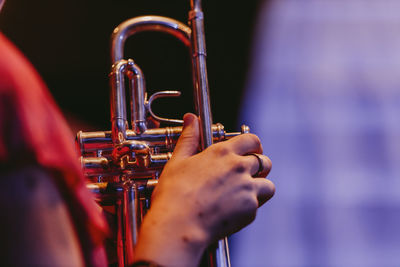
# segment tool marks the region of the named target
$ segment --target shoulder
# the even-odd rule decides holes
[[[0,33],[0,90],[3,91],[7,88],[20,84],[22,79],[24,81],[34,82],[34,84],[40,84],[39,87],[44,85],[38,74],[34,68],[31,64],[17,47],[6,37]]]

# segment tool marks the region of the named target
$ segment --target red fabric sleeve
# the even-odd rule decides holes
[[[83,244],[83,249],[88,265],[99,266],[106,264],[104,256],[100,256],[102,243],[107,231],[107,227],[100,211],[100,207],[95,203],[85,185],[85,181],[78,162],[78,158],[73,141],[73,136],[60,111],[39,75],[25,57],[0,33],[0,162],[2,170],[16,168],[22,165],[35,163],[40,165],[54,173],[54,178],[69,206],[73,220],[76,225],[78,234]]]

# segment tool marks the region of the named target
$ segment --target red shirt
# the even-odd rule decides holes
[[[5,169],[10,169],[29,164],[38,164],[52,172],[56,184],[67,203],[81,243],[87,266],[106,266],[106,261],[104,251],[102,247],[103,240],[107,232],[107,228],[99,207],[94,201],[86,187],[73,141],[73,136],[64,119],[43,81],[33,67],[17,48],[0,33],[0,168]]]

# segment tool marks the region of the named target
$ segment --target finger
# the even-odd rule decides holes
[[[257,198],[259,202],[259,206],[261,206],[270,199],[272,198],[275,192],[275,186],[270,180],[262,178],[256,178],[253,180],[255,185],[257,194]]]
[[[184,115],[184,121],[182,133],[179,138],[173,153],[173,158],[186,158],[193,155],[197,153],[199,144],[200,136],[199,129],[199,125],[197,117],[193,113],[188,113]]]
[[[261,154],[251,153],[245,156],[249,162],[251,169],[250,171],[253,177],[263,178],[267,176],[269,173],[272,167],[272,163],[270,159],[266,156]]]
[[[262,154],[263,152],[262,146],[260,140],[256,135],[252,134],[242,134],[223,142],[227,145],[230,145],[234,152],[240,155],[245,155],[251,153],[255,153]]]

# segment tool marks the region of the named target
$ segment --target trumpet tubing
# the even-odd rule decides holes
[[[249,131],[248,126],[242,126],[241,132],[226,133],[222,124],[212,124],[206,65],[206,52],[203,19],[200,0],[191,0],[191,9],[189,13],[189,26],[170,18],[155,16],[145,16],[133,18],[125,21],[115,28],[112,35],[111,59],[113,63],[110,74],[111,94],[111,131],[79,132],[76,138],[76,143],[81,155],[81,162],[84,173],[88,180],[88,187],[95,195],[96,199],[100,205],[114,207],[117,224],[116,243],[117,260],[119,266],[129,266],[133,261],[133,248],[137,239],[138,230],[145,214],[150,205],[151,193],[164,166],[171,157],[176,143],[182,131],[182,126],[169,126],[161,128],[154,128],[153,120],[167,124],[182,124],[181,120],[158,117],[152,110],[153,100],[164,97],[175,97],[181,94],[177,91],[165,91],[157,92],[148,97],[146,92],[144,75],[139,66],[131,59],[124,59],[124,49],[126,40],[134,34],[145,31],[155,31],[167,33],[177,38],[188,48],[191,58],[194,95],[196,112],[199,118],[200,124],[201,148],[205,149],[214,142],[220,142]],[[230,263],[226,237],[208,251],[207,257],[209,266],[229,267]],[[127,118],[126,105],[126,90],[125,85],[129,85],[130,95],[131,116],[130,125]]]

